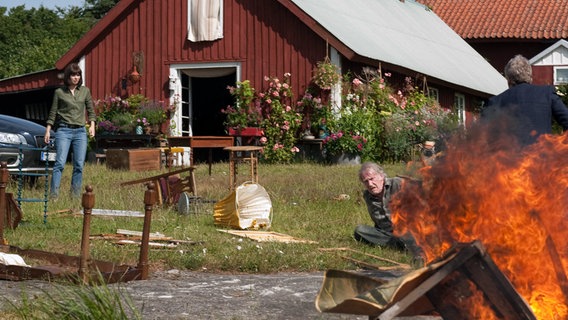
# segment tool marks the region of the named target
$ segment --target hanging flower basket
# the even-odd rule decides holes
[[[264,132],[261,128],[255,127],[245,127],[243,128],[228,128],[229,134],[229,135],[233,136],[250,137],[260,137],[264,136]]]

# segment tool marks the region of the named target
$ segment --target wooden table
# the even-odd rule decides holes
[[[221,148],[230,147],[234,145],[234,137],[230,136],[171,136],[167,138],[169,146],[174,147],[191,147],[189,154],[190,161],[190,165],[193,166],[193,155],[192,148],[209,148],[208,166],[209,164],[209,175],[211,175],[212,153],[212,148]]]
[[[230,152],[229,159],[230,170],[229,177],[229,187],[230,191],[235,190],[237,182],[238,167],[238,163],[241,162],[246,161],[250,162],[250,180],[254,183],[258,183],[258,152],[263,149],[263,147],[257,146],[233,146],[229,147],[226,147],[223,149]]]

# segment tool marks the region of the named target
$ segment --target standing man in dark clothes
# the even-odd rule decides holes
[[[505,130],[517,138],[520,145],[528,145],[535,142],[540,135],[552,133],[552,119],[555,119],[564,130],[568,130],[568,109],[557,94],[553,86],[532,85],[532,68],[528,60],[520,55],[516,55],[506,65],[504,71],[509,87],[506,91],[490,99],[487,107],[482,112],[482,119],[493,119],[497,117],[507,117],[508,121],[498,130]]]

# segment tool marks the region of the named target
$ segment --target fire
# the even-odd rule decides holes
[[[493,127],[481,125],[469,130],[467,135],[454,137],[449,143],[446,154],[430,167],[423,168],[421,172],[422,180],[421,184],[409,182],[394,200],[392,211],[395,225],[403,227],[396,232],[400,234],[410,231],[424,250],[428,262],[435,259],[457,242],[481,241],[494,261],[528,303],[538,319],[568,319],[568,283],[566,267],[568,263],[567,227],[568,197],[568,134],[541,136],[536,143],[522,149],[506,133],[506,123],[500,123]]]

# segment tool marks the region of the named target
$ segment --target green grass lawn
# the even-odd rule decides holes
[[[213,224],[213,203],[228,196],[228,163],[215,163],[209,176],[207,164],[198,164],[196,169],[197,191],[203,202],[192,208],[197,212],[185,215],[178,213],[175,207],[157,207],[153,210],[151,232],[157,232],[179,240],[192,240],[198,244],[181,244],[174,248],[150,249],[150,271],[174,268],[213,272],[231,272],[266,273],[282,271],[320,271],[328,269],[355,269],[354,259],[382,267],[390,264],[368,257],[374,255],[405,263],[409,263],[410,257],[404,253],[382,248],[362,245],[353,240],[352,233],[355,226],[361,223],[371,224],[362,197],[362,187],[357,176],[358,166],[334,166],[309,163],[286,165],[259,164],[259,182],[269,193],[273,208],[272,231],[316,242],[311,244],[296,243],[258,242],[218,231],[219,227]],[[11,245],[71,255],[79,255],[82,226],[82,216],[68,213],[68,209],[81,210],[81,202],[67,197],[72,167],[67,166],[62,179],[62,194],[58,200],[49,202],[47,217],[44,217],[43,203],[23,203],[24,219],[15,230],[6,229],[3,236]],[[123,182],[159,174],[167,171],[137,172],[110,170],[105,166],[87,163],[84,173],[84,186],[92,185],[95,196],[95,208],[103,209],[144,211],[144,184],[120,187]],[[121,246],[107,240],[91,240],[91,258],[115,263],[136,265],[140,248],[132,245]],[[142,231],[143,219],[128,217],[107,217],[93,216],[91,224],[91,234],[114,234],[119,229]],[[43,198],[44,189],[42,183],[34,188],[23,189],[24,197]],[[386,165],[385,169],[390,176],[403,173],[404,165]],[[348,248],[364,253],[336,250],[319,250],[325,248]],[[7,192],[17,193],[17,185],[10,182]],[[342,194],[349,195],[347,200],[333,199]]]

